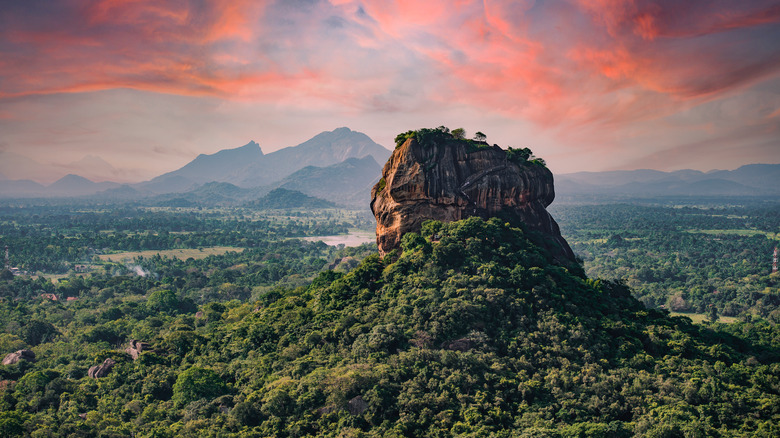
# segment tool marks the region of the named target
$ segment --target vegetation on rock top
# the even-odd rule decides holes
[[[490,146],[486,141],[486,135],[481,132],[477,132],[473,139],[467,139],[465,130],[462,128],[458,128],[451,130],[443,125],[436,128],[424,128],[417,130],[412,130],[398,134],[395,138],[396,149],[404,144],[408,139],[414,139],[424,147],[434,144],[460,143],[466,145],[469,152],[474,152],[487,149],[496,148],[497,145]],[[519,165],[527,165],[531,164],[546,167],[546,164],[542,158],[535,157],[529,148],[514,148],[510,147],[504,151],[508,160]]]

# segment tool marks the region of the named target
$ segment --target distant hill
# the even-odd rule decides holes
[[[150,203],[160,206],[171,207],[220,206],[236,206],[252,200],[256,200],[267,193],[269,189],[265,188],[245,189],[229,183],[221,182],[210,182],[184,192],[169,193],[156,196],[150,199]]]
[[[243,171],[243,178],[238,182],[239,186],[250,187],[269,184],[286,177],[292,173],[307,166],[325,167],[339,163],[351,158],[362,158],[368,156],[372,156],[376,162],[384,163],[392,152],[376,143],[363,133],[352,131],[348,128],[344,127],[328,132],[324,132],[299,145],[279,150],[269,154],[261,162],[253,164]]]
[[[145,189],[161,193],[182,191],[204,183],[215,181],[223,182],[233,180],[235,174],[249,165],[262,159],[264,155],[259,145],[255,141],[251,141],[240,148],[222,150],[210,155],[202,154],[183,167],[175,171],[168,172],[138,186]]]
[[[137,187],[158,193],[170,193],[188,191],[208,182],[227,182],[243,188],[247,188],[270,185],[307,166],[319,166],[324,167],[339,163],[351,158],[362,158],[370,156],[377,162],[384,162],[390,155],[390,151],[376,143],[363,133],[353,131],[345,127],[330,131],[322,132],[306,142],[293,147],[284,148],[264,155],[258,143],[252,142],[239,148],[223,150],[211,155],[201,155],[191,162],[179,169],[159,176],[147,182],[138,184]]]
[[[170,173],[157,177],[150,181],[133,185],[132,187],[140,190],[138,191],[162,194],[169,193],[179,193],[194,190],[202,184],[195,181],[184,176]]]
[[[120,184],[112,182],[106,182],[96,183],[86,178],[77,175],[69,174],[49,185],[46,190],[48,196],[81,196],[92,195],[105,190],[112,189],[120,187]]]
[[[321,199],[307,195],[299,191],[278,188],[271,191],[264,197],[255,201],[245,204],[246,207],[261,209],[278,209],[301,208],[307,208],[311,209],[336,207],[334,203]]]
[[[28,180],[0,180],[0,197],[7,198],[38,197],[45,193],[46,187],[34,181]]]
[[[291,174],[276,184],[277,187],[298,191],[343,205],[350,205],[367,207],[370,201],[370,193],[372,186],[381,178],[381,167],[373,156],[369,155],[362,158],[350,158],[342,162],[326,167],[307,166]]]
[[[255,208],[290,208],[305,207],[318,208],[331,207],[337,204],[344,206],[360,206],[367,207],[370,195],[371,186],[379,179],[381,168],[371,155],[361,158],[350,158],[342,162],[326,167],[307,166],[272,184],[251,188],[245,188],[226,182],[211,182],[184,190],[155,196],[149,201],[154,205],[172,207],[215,206],[235,206],[242,205]],[[310,199],[295,197],[290,193],[298,193],[302,196]],[[169,178],[184,178],[172,174]],[[267,195],[272,197],[262,198]]]
[[[780,164],[754,164],[743,166],[733,171],[723,170],[704,172],[689,169],[671,172],[666,172],[644,169],[630,171],[582,172],[560,175],[556,177],[556,192],[559,196],[596,195],[629,196],[645,197],[656,196],[765,196],[780,195]]]
[[[93,195],[108,190],[120,187],[120,183],[106,182],[97,183],[83,177],[77,175],[69,174],[47,186],[44,186],[36,182],[28,180],[4,180],[0,181],[0,197],[8,198],[29,197],[76,197]]]
[[[117,187],[102,191],[91,196],[91,198],[104,201],[121,200],[136,200],[148,196],[148,194],[140,191],[126,184],[124,184]]]
[[[707,177],[714,178],[723,179],[736,182],[747,186],[761,188],[780,193],[780,164],[749,164],[732,171],[719,170],[707,173]]]

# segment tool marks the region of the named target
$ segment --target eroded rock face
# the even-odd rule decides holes
[[[546,167],[532,164],[522,165],[508,160],[506,152],[497,146],[477,149],[469,146],[467,142],[450,139],[422,145],[412,137],[395,150],[383,169],[382,179],[373,187],[371,209],[377,220],[377,244],[381,255],[400,247],[402,234],[419,231],[423,222],[432,219],[444,222],[456,221],[475,216],[484,218],[499,217],[513,223],[522,222],[527,229],[540,232],[545,238],[539,243],[548,248],[560,261],[574,261],[574,254],[561,234],[557,224],[545,209],[554,199],[553,175]]]

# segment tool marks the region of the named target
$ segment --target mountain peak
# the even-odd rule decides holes
[[[324,131],[304,142],[295,146],[281,149],[264,156],[264,161],[256,163],[245,172],[245,176],[237,182],[239,186],[250,187],[272,183],[283,179],[294,172],[308,166],[325,167],[340,163],[350,158],[363,158],[367,156],[372,156],[376,162],[384,162],[390,154],[389,150],[378,144],[365,134],[346,127],[342,127],[329,131]]]
[[[212,154],[202,154],[189,163],[179,169],[157,177],[141,185],[146,189],[159,193],[168,193],[214,181],[231,183],[243,188],[256,187],[280,181],[289,175],[309,165],[324,167],[343,162],[349,158],[363,158],[370,156],[377,162],[384,162],[390,154],[389,150],[371,140],[367,135],[354,131],[347,127],[342,127],[329,131],[325,131],[298,145],[277,150],[265,155],[257,142],[252,140],[240,147],[221,150]],[[169,184],[171,176],[177,176],[182,183],[174,187]]]
[[[206,156],[212,157],[228,155],[243,154],[247,154],[263,156],[263,153],[258,143],[251,139],[250,142],[242,146],[235,148],[231,149],[227,149],[221,150],[213,154],[207,155]]]
[[[258,143],[253,140],[249,140],[251,141],[245,145],[235,149],[245,149],[249,150],[260,149],[260,147]]]
[[[91,185],[96,183],[84,177],[78,175],[72,174],[68,174],[51,184],[50,183],[50,187],[76,184],[83,185]]]

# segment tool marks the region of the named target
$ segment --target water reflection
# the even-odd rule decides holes
[[[342,244],[348,247],[352,247],[359,246],[365,243],[372,243],[376,241],[376,237],[374,232],[362,231],[350,231],[348,234],[328,236],[316,236],[306,237],[305,240],[314,242],[315,241],[321,241],[328,245],[335,246]]]

